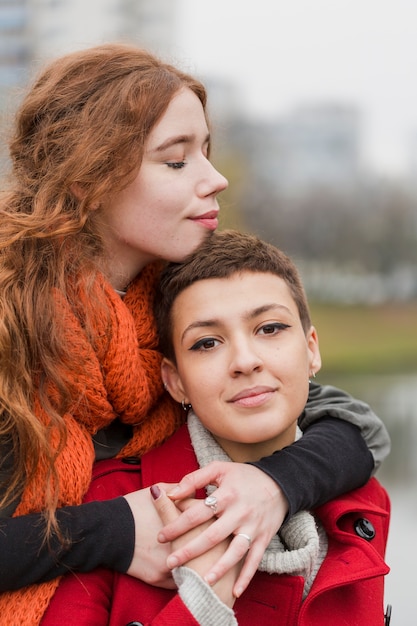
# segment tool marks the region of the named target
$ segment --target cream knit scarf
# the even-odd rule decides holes
[[[286,574],[303,576],[305,580],[303,598],[307,596],[317,573],[327,553],[328,542],[326,534],[321,524],[308,511],[301,511],[289,519],[272,539],[265,552],[258,569],[271,574]],[[188,415],[188,427],[193,447],[200,467],[203,467],[214,460],[230,462],[232,461],[191,410]],[[210,493],[214,490],[214,486],[209,486],[206,493]],[[297,438],[301,435],[301,431],[297,431]]]

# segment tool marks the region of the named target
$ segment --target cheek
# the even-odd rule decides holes
[[[153,211],[157,211],[165,213],[169,213],[176,212],[183,203],[183,199],[184,195],[180,186],[173,184],[162,184],[155,182],[153,186],[144,190],[142,197],[146,199],[147,204]],[[148,189],[150,193],[146,193]]]
[[[309,355],[304,344],[303,346],[295,347],[279,357],[276,362],[277,372],[286,380],[288,385],[299,385],[305,382],[308,384],[309,366]]]
[[[221,392],[219,377],[217,373],[204,365],[200,365],[190,364],[188,372],[192,372],[192,376],[188,376],[186,382],[187,393],[192,400],[190,400],[191,403],[196,410],[197,413],[197,407],[204,411],[207,407],[211,406],[215,403]]]
[[[293,380],[301,401],[304,396],[305,398],[304,405],[307,400],[309,389],[309,375],[310,371],[309,358],[309,354],[304,345],[301,345],[299,350],[295,351],[291,371]]]

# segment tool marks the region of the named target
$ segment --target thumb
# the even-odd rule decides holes
[[[177,508],[174,502],[167,497],[166,492],[157,485],[150,486],[150,491],[153,501],[155,507],[164,525],[168,524],[174,521],[178,518],[181,513]]]

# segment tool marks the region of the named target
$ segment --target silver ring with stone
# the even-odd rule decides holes
[[[211,495],[210,495],[205,498],[204,503],[206,506],[212,509],[215,514],[217,510],[217,499],[215,496]]]

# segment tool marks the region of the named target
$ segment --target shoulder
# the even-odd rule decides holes
[[[146,453],[142,458],[142,466],[143,486],[148,486],[158,482],[177,482],[182,479],[185,474],[198,469],[198,464],[190,438],[187,426],[184,424],[160,446]]]
[[[343,543],[349,543],[359,541],[361,545],[373,546],[380,554],[384,554],[388,535],[390,516],[390,500],[387,492],[377,479],[372,478],[362,487],[347,493],[318,508],[315,512],[323,524],[330,539]]]

